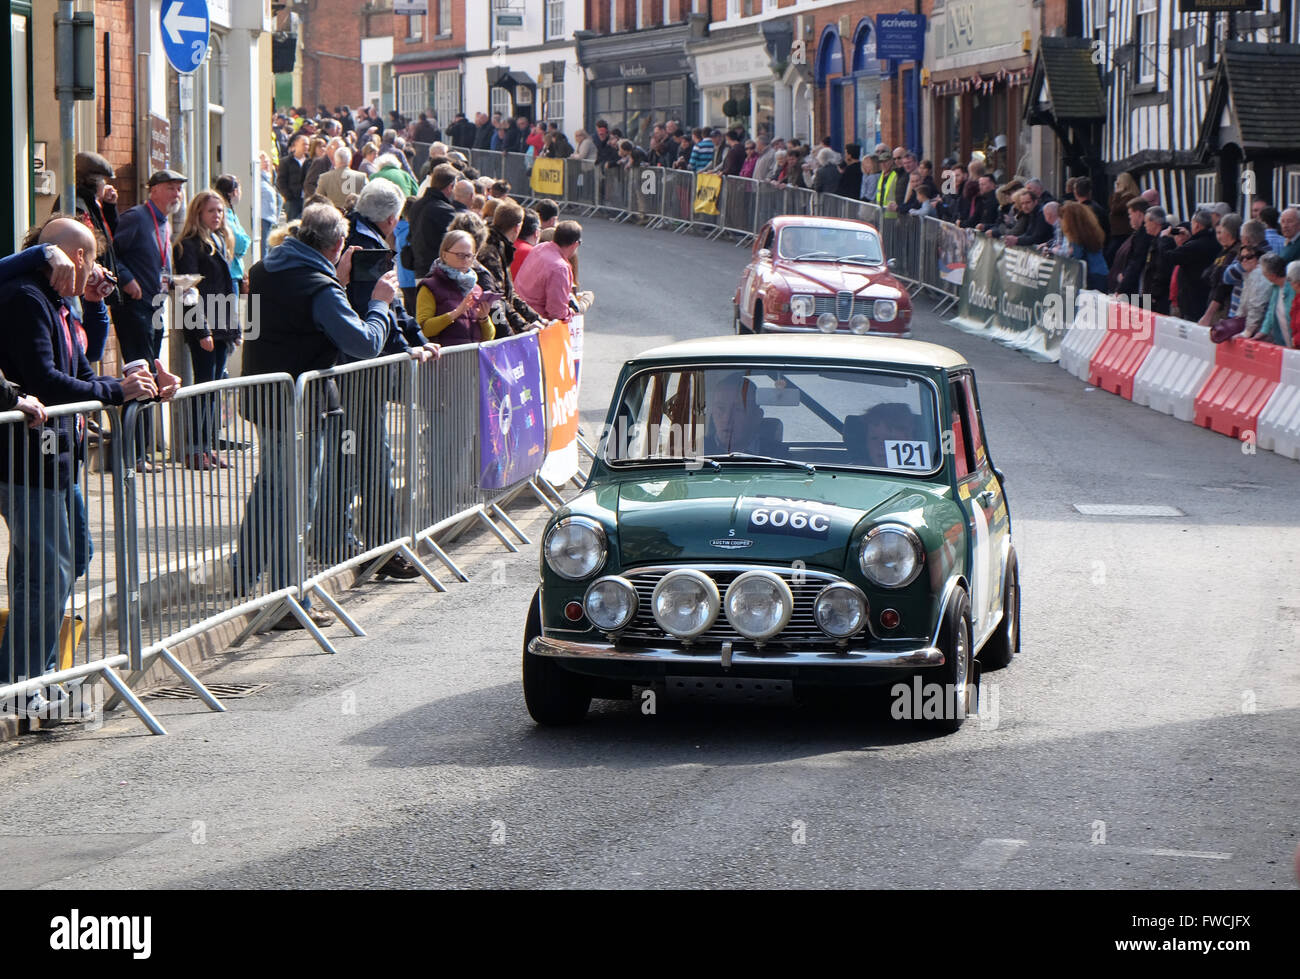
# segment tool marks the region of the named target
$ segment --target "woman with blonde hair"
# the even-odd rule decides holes
[[[234,238],[226,222],[226,201],[219,192],[203,189],[190,202],[183,227],[173,251],[173,267],[177,275],[196,274],[202,277],[188,302],[183,301],[183,335],[191,356],[194,384],[222,379],[230,350],[242,340],[238,317],[238,293],[231,275],[230,262],[235,250]],[[216,405],[213,395],[191,398],[188,431],[182,433],[186,466],[203,471],[229,466],[216,452]]]
[[[1115,253],[1123,243],[1133,232],[1128,215],[1128,203],[1140,195],[1136,181],[1130,172],[1125,171],[1120,173],[1116,179],[1114,190],[1109,199],[1109,223],[1106,255],[1108,260],[1112,259]]]
[[[478,249],[474,235],[464,230],[455,229],[447,231],[441,242],[439,253],[427,277],[421,280],[417,297],[416,318],[425,336],[437,340],[443,347],[494,339],[495,331],[475,270]]]

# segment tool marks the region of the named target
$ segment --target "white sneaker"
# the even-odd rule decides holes
[[[18,712],[19,717],[42,719],[49,716],[51,704],[39,690],[28,695],[25,705]]]

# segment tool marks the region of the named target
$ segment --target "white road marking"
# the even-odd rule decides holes
[[[962,868],[988,872],[998,870],[1011,860],[1019,850],[1028,845],[1026,841],[1009,839],[985,839],[962,863]]]
[[[1084,504],[1074,503],[1073,508],[1081,514],[1092,516],[1170,517],[1186,516],[1185,512],[1173,506],[1164,505],[1102,504]]]
[[[1137,847],[1109,844],[1096,844],[1080,842],[1032,841],[1009,839],[984,839],[960,865],[966,869],[989,872],[999,870],[1024,848],[1071,850],[1084,849],[1132,855],[1229,861],[1234,854],[1216,851],[1193,851],[1168,848]]]

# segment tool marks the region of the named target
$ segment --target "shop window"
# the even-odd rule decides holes
[[[440,126],[448,125],[460,107],[460,85],[461,75],[458,69],[439,71],[436,76],[435,101],[435,114]]]
[[[398,112],[408,119],[417,117],[419,113],[427,110],[429,75],[422,73],[398,76]]]

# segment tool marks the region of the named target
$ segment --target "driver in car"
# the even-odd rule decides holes
[[[705,411],[706,427],[703,443],[703,454],[708,455],[724,455],[734,452],[755,453],[763,415],[757,404],[755,385],[740,373],[732,373],[721,378],[709,386]]]
[[[864,429],[866,444],[863,448],[867,466],[878,468],[891,469],[885,446],[887,441],[906,441],[914,439],[914,415],[906,405],[899,403],[881,403],[866,412]]]

